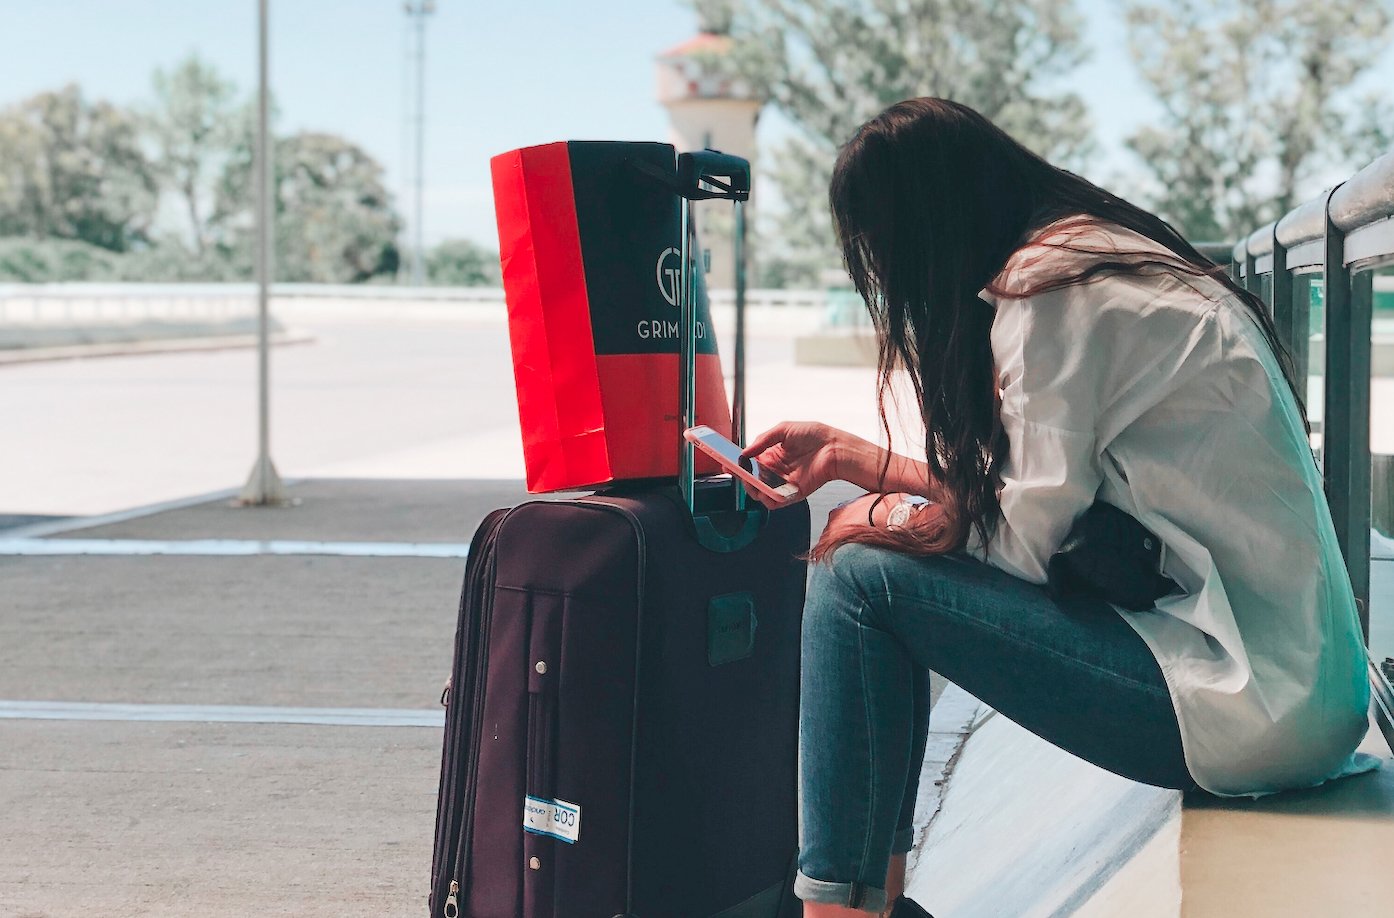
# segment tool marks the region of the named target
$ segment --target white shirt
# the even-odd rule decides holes
[[[1033,583],[1046,582],[1046,565],[1076,518],[1098,497],[1131,513],[1165,543],[1164,572],[1183,588],[1143,613],[1116,608],[1142,637],[1159,663],[1176,708],[1187,765],[1200,787],[1222,796],[1259,795],[1377,768],[1378,759],[1352,752],[1367,729],[1368,690],[1366,658],[1350,583],[1298,409],[1274,357],[1247,307],[1214,279],[1157,272],[1145,277],[1116,275],[1019,300],[980,293],[996,310],[990,338],[1002,394],[1001,417],[1010,445],[1002,470],[1001,517],[985,554],[975,532],[966,549],[982,560]],[[1077,270],[1083,255],[1031,244],[1014,255],[996,282],[1004,290],[1023,291],[1042,279]],[[1119,226],[1099,224],[1075,232],[1074,244],[1125,250],[1157,249],[1156,244]]]

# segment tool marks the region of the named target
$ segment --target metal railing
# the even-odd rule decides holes
[[[0,323],[70,323],[147,320],[220,319],[253,315],[256,307],[256,285],[248,283],[185,284],[65,283],[61,284],[0,284]],[[283,283],[274,285],[270,294],[277,300],[325,300],[491,304],[502,304],[505,296],[501,287],[419,287],[365,284],[347,285]],[[830,294],[819,289],[758,289],[747,291],[747,305],[758,308],[824,308]],[[731,306],[735,293],[726,289],[710,290],[710,301],[716,307]]]
[[[1339,185],[1249,235],[1232,248],[1231,276],[1267,302],[1283,343],[1293,354],[1299,380],[1305,384],[1316,355],[1309,352],[1314,341],[1322,350],[1323,412],[1320,456],[1324,488],[1359,609],[1362,630],[1369,641],[1372,501],[1372,475],[1394,476],[1390,457],[1371,455],[1371,426],[1375,272],[1394,263],[1394,155],[1391,151]],[[1394,744],[1394,696],[1384,678],[1374,679],[1382,729]],[[1324,315],[1324,332],[1319,339],[1311,334],[1311,292],[1319,284]]]
[[[1394,151],[1382,157],[1341,184],[1249,235],[1234,246],[1231,270],[1235,279],[1268,303],[1282,342],[1293,352],[1300,380],[1306,379],[1312,360],[1309,351],[1310,285],[1320,283],[1325,314],[1323,409],[1321,460],[1326,493],[1361,612],[1362,624],[1368,635],[1371,502],[1371,465],[1370,430],[1374,271],[1394,263]]]

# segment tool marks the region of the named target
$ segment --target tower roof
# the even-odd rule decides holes
[[[723,54],[730,50],[731,42],[730,35],[714,32],[704,31],[672,47],[658,55],[660,60],[711,54]]]

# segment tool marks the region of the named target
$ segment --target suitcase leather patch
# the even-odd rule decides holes
[[[716,596],[710,600],[708,608],[707,650],[709,665],[714,667],[747,658],[753,654],[757,624],[753,594],[746,592],[739,592]]]

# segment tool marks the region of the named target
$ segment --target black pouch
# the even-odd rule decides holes
[[[1097,501],[1078,518],[1058,550],[1049,560],[1047,570],[1047,591],[1055,600],[1084,595],[1098,598],[1134,611],[1150,610],[1157,599],[1173,591],[1178,586],[1161,572],[1162,541],[1128,513],[1104,501]]]

